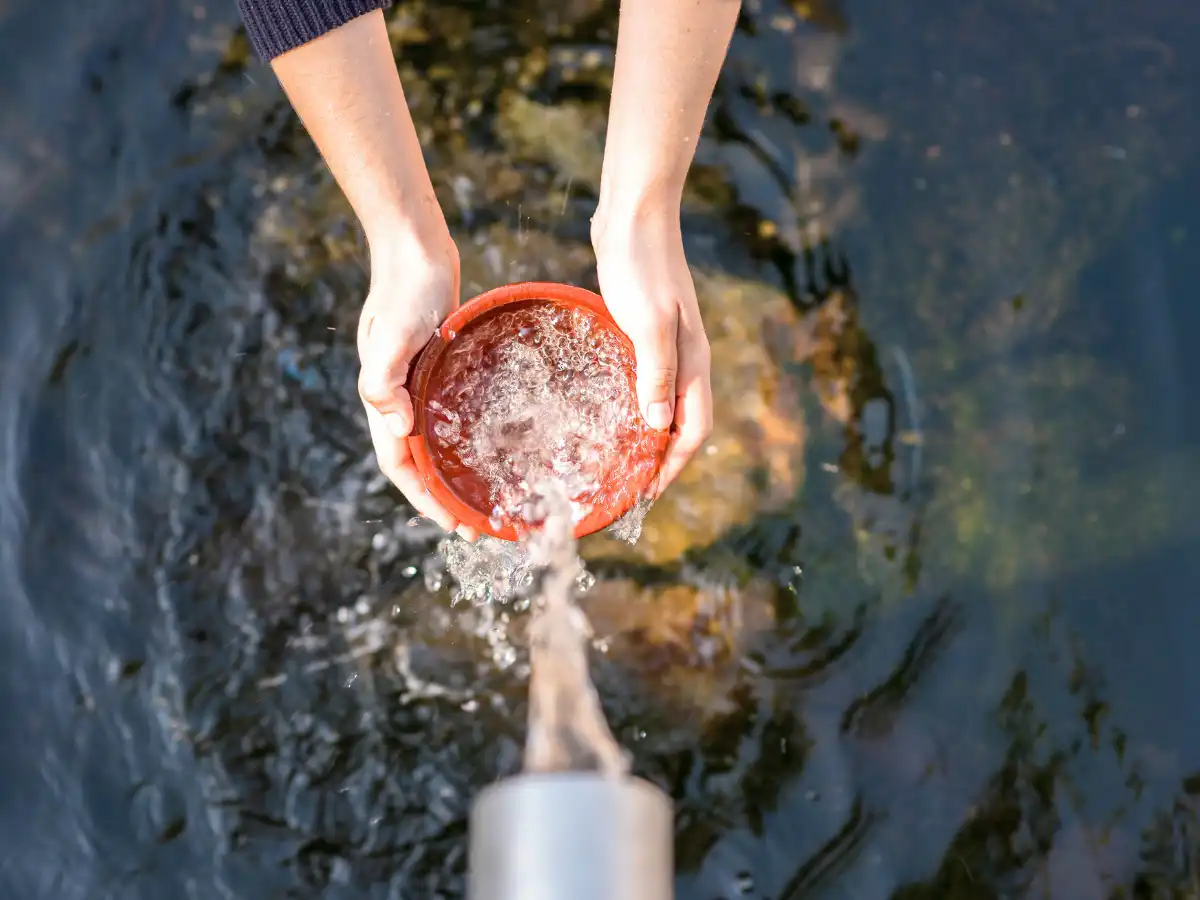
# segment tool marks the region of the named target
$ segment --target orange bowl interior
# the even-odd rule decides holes
[[[493,517],[489,485],[480,475],[464,465],[454,446],[440,439],[432,426],[431,400],[436,403],[445,398],[447,379],[454,379],[453,355],[447,352],[458,337],[488,324],[503,329],[518,320],[523,309],[538,304],[550,304],[581,311],[620,340],[629,362],[621,371],[631,393],[635,390],[632,344],[616,325],[598,294],[573,286],[552,283],[528,282],[500,287],[476,297],[452,313],[414,360],[408,382],[414,413],[414,430],[408,441],[417,469],[430,493],[465,526],[504,540],[518,540],[523,524],[503,516]],[[647,491],[656,474],[668,441],[668,433],[652,431],[639,416],[635,425],[621,435],[609,458],[602,461],[607,473],[596,490],[581,499],[587,510],[575,527],[576,538],[599,531],[626,514]]]

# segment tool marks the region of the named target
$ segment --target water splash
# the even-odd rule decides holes
[[[486,535],[471,543],[451,535],[440,546],[440,557],[431,558],[429,567],[440,572],[442,565],[455,584],[454,601],[468,603],[475,606],[510,603],[519,611],[529,608],[530,602],[525,595],[533,581],[535,569],[525,544],[499,540]],[[586,570],[581,561],[575,583],[576,597],[585,594],[595,582],[595,576]]]
[[[619,519],[610,526],[609,531],[616,538],[632,545],[637,543],[641,536],[646,518],[654,502],[652,498],[647,497],[641,499],[636,503]]]

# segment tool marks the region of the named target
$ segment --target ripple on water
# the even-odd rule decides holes
[[[1125,300],[1101,282],[1080,302],[1087,269],[1146,191],[1193,156],[1186,54],[1194,30],[1178,11],[1102,2],[1087,9],[947,4],[937,29],[907,6],[880,4],[858,20],[817,2],[807,23],[771,4],[747,5],[703,162],[689,191],[688,234],[717,364],[721,431],[680,488],[655,508],[638,551],[597,554],[586,608],[598,634],[593,673],[615,734],[639,771],[677,798],[680,900],[815,895],[950,897],[1137,884],[1148,897],[1194,888],[1196,745],[1171,697],[1188,670],[1180,554],[1165,546],[1193,507],[1194,459],[1141,444],[1119,460],[1129,479],[1092,484],[1117,464],[1095,447],[1136,443],[1144,387],[1093,336]],[[18,738],[0,744],[0,895],[26,898],[343,896],[460,898],[469,800],[484,784],[521,767],[527,708],[527,609],[499,597],[528,582],[528,561],[508,559],[489,574],[448,548],[444,579],[436,528],[418,522],[376,472],[355,392],[357,308],[369,285],[349,216],[272,82],[229,37],[233,6],[98,3],[52,18],[30,3],[5,7],[0,53],[30,73],[0,104],[0,246],[0,595],[0,712]],[[407,92],[432,160],[463,249],[464,285],[517,276],[588,283],[587,183],[602,144],[612,13],[585,4],[461,2],[393,12]],[[1155,244],[1129,278],[1169,304],[1188,269],[1153,213],[1131,245]],[[837,339],[779,361],[765,344],[802,345],[810,318],[843,323]],[[890,593],[897,540],[915,533],[920,577]],[[860,278],[804,243],[825,234],[843,242]],[[880,487],[892,478],[937,502],[908,509]],[[921,453],[887,448],[898,412]],[[544,121],[577,124],[566,147],[545,134]],[[841,85],[888,85],[859,104]],[[565,118],[540,115],[568,94],[576,105]],[[512,90],[538,95],[538,103],[501,104]],[[873,233],[869,255],[859,245],[864,211]],[[905,361],[878,350],[903,339]],[[509,110],[493,141],[490,116]],[[888,128],[862,108],[884,106]]]

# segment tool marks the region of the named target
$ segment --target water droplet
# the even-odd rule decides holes
[[[505,646],[497,647],[493,653],[493,660],[499,669],[505,670],[511,667],[515,662],[517,657],[516,650],[510,644]]]
[[[425,562],[423,566],[423,576],[426,589],[431,592],[436,592],[442,589],[444,581],[444,572],[441,566],[441,561],[434,557],[430,557]]]

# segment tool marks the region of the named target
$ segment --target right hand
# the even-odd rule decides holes
[[[360,317],[357,340],[361,365],[358,389],[366,410],[369,426],[380,469],[392,481],[418,513],[434,521],[448,532],[456,531],[467,540],[475,540],[477,533],[458,522],[427,490],[416,468],[406,440],[414,425],[412,401],[405,387],[411,360],[459,303],[460,276],[458,251],[447,234],[430,245],[387,246],[371,254],[371,286]]]
[[[684,252],[677,204],[644,216],[612,216],[602,208],[592,220],[592,237],[597,259],[598,275],[605,302],[616,323],[634,344],[637,372],[636,390],[644,421],[657,432],[674,428],[651,495],[656,500],[680,473],[708,437],[713,425],[710,348],[702,320],[694,284]]]

